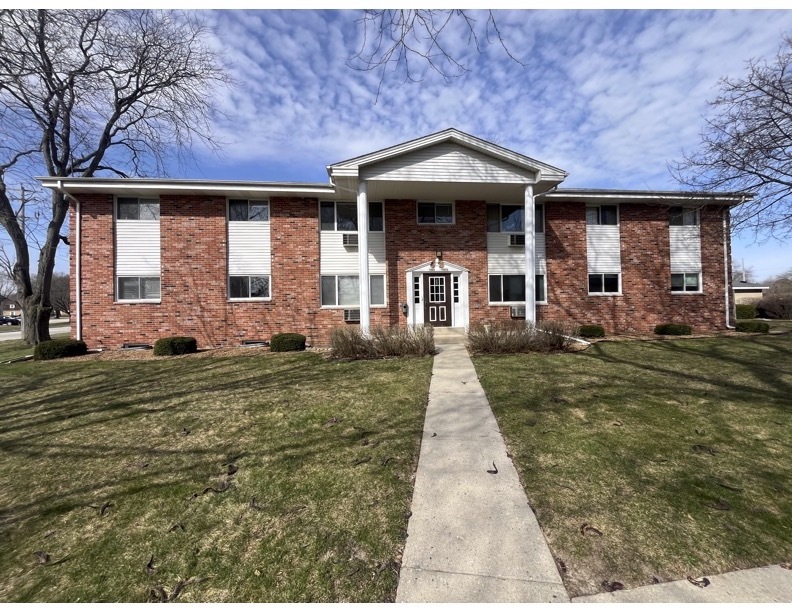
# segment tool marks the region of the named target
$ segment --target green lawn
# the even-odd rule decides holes
[[[181,579],[179,602],[389,601],[395,596],[398,563],[404,542],[432,363],[430,358],[337,363],[316,354],[243,355],[238,357],[189,357],[142,361],[92,361],[28,362],[0,366],[0,594],[0,601],[139,602],[172,594]],[[23,350],[1,343],[0,351]]]
[[[602,581],[623,583],[626,588],[792,560],[792,334],[652,342],[600,342],[581,353],[544,356],[477,357],[474,362],[542,528],[557,559],[563,562],[565,584],[573,596],[602,591]]]

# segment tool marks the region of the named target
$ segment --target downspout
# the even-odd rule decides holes
[[[731,323],[731,304],[729,286],[729,280],[730,272],[728,262],[728,250],[729,238],[727,230],[727,216],[729,213],[729,208],[724,206],[723,221],[724,258],[724,277],[725,287],[724,291],[725,295],[725,320],[727,329],[734,329],[734,327]]]
[[[59,179],[57,182],[56,190],[64,195],[76,204],[75,211],[76,216],[75,227],[76,236],[75,237],[75,315],[76,319],[75,324],[76,340],[82,340],[81,301],[81,201],[63,189],[63,181]]]

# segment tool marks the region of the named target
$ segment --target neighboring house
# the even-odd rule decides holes
[[[736,304],[754,304],[762,299],[764,292],[770,287],[761,283],[753,283],[741,280],[733,281],[734,300]]]
[[[329,184],[158,179],[42,178],[43,185],[67,193],[71,199],[71,276],[75,290],[72,334],[95,346],[117,347],[127,342],[151,342],[166,335],[194,335],[202,346],[233,345],[287,331],[303,332],[314,345],[327,345],[332,328],[347,325],[431,325],[462,328],[501,319],[556,320],[602,324],[610,333],[651,333],[657,323],[684,322],[698,331],[724,329],[731,321],[729,208],[748,198],[742,194],[659,192],[606,189],[560,189],[567,172],[454,129],[450,129],[328,166]]]
[[[14,297],[10,297],[6,298],[0,299],[0,313],[5,316],[21,317],[22,311],[20,302]]]

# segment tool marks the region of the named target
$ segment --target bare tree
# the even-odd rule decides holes
[[[70,297],[70,279],[68,274],[64,273],[53,273],[50,291],[50,301],[56,317],[59,318],[61,313],[71,314]]]
[[[676,179],[685,185],[696,189],[756,192],[756,198],[734,209],[731,223],[735,230],[753,233],[755,239],[773,237],[783,240],[792,236],[792,37],[786,35],[773,61],[749,60],[745,77],[740,79],[726,77],[720,80],[720,94],[708,104],[715,115],[706,122],[699,149],[673,165],[671,169]]]
[[[733,266],[732,277],[732,282],[739,282],[741,281],[751,283],[756,282],[756,276],[755,269],[751,266],[745,266],[744,264],[739,266]]]
[[[420,81],[423,68],[427,66],[447,81],[466,74],[469,70],[453,48],[461,40],[468,45],[472,43],[480,54],[483,50],[482,43],[491,44],[496,41],[510,58],[521,65],[525,65],[509,51],[492,10],[484,11],[486,17],[482,25],[470,11],[455,9],[410,9],[402,10],[384,9],[380,10],[365,10],[362,17],[356,21],[363,36],[359,50],[347,60],[347,65],[356,70],[380,72],[378,96],[388,69],[401,74],[403,81]]]
[[[146,175],[153,172],[166,174],[164,161],[172,156],[189,154],[190,145],[197,139],[213,146],[209,127],[216,110],[214,93],[219,86],[230,82],[219,55],[205,44],[206,27],[193,13],[139,10],[1,10],[0,15],[0,222],[7,232],[14,249],[12,274],[26,321],[25,339],[30,345],[49,339],[50,295],[56,251],[69,207],[67,196],[52,192],[47,226],[39,254],[36,282],[31,278],[29,242],[16,217],[13,204],[15,185],[35,175],[92,177],[99,173]]]

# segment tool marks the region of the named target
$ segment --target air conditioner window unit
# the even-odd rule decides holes
[[[511,306],[510,313],[512,318],[525,318],[526,310],[525,306]]]
[[[360,309],[344,309],[344,322],[360,322]]]
[[[508,245],[517,247],[518,246],[525,246],[525,234],[510,234],[508,237]]]
[[[345,233],[343,236],[343,246],[358,246],[358,234]]]

